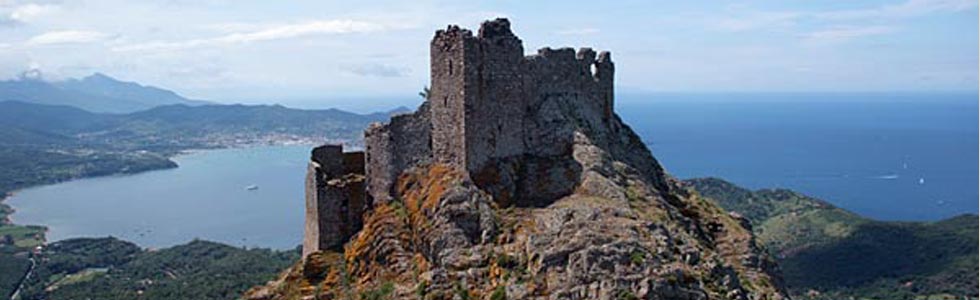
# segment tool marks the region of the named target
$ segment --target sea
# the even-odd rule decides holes
[[[932,221],[963,214],[978,214],[978,95],[974,93],[724,93],[706,94],[681,93],[620,93],[615,104],[620,117],[639,134],[666,170],[677,178],[719,177],[750,189],[779,188],[792,189],[874,219],[894,221]],[[260,146],[256,147],[198,151],[174,157],[180,168],[131,175],[91,178],[22,190],[6,201],[18,211],[11,217],[17,224],[41,224],[49,227],[49,241],[81,237],[115,236],[151,248],[166,247],[202,238],[239,246],[292,249],[301,243],[304,204],[303,183],[310,146]]]

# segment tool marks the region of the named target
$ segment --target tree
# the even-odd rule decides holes
[[[430,88],[428,86],[424,86],[422,90],[417,94],[424,99],[427,100],[429,99],[430,92]]]

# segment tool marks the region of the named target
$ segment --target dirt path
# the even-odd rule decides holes
[[[22,289],[27,281],[33,273],[36,266],[36,262],[34,258],[30,257],[31,266],[24,276],[21,280],[17,287],[11,295],[10,299],[15,300],[19,299],[19,294]]]

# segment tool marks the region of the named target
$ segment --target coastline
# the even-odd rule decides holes
[[[141,174],[156,171],[175,169],[181,167],[176,158],[183,156],[199,154],[206,151],[229,149],[244,149],[260,147],[295,146],[306,146],[313,147],[321,143],[351,143],[345,140],[338,140],[290,139],[286,140],[264,141],[238,143],[208,147],[198,147],[182,149],[168,153],[155,153],[166,159],[171,164],[165,165],[155,165],[151,168],[144,168],[133,171],[125,170],[115,172],[108,174],[99,174],[87,176],[78,176],[63,180],[58,180],[18,187],[9,191],[0,191],[4,193],[0,199],[0,226],[44,228],[44,231],[39,238],[41,245],[45,245],[49,242],[46,236],[49,230],[47,224],[24,224],[15,220],[12,216],[18,211],[9,201],[17,196],[20,192],[29,189],[65,183],[80,180],[100,178],[122,177]]]
[[[0,211],[7,211],[10,213],[5,213],[1,219],[0,217],[0,225],[14,225],[10,219],[9,215],[15,212],[13,207],[7,204],[6,203],[7,199],[11,198],[14,194],[13,192],[3,192],[3,195],[0,195]]]

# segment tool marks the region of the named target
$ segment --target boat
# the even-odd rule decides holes
[[[246,190],[251,191],[258,190],[258,186],[256,185],[249,185],[245,187]]]

